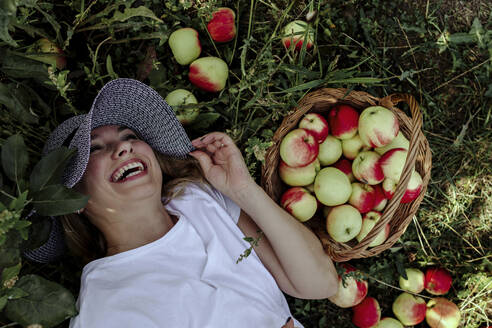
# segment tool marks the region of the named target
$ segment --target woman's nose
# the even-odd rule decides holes
[[[115,151],[113,152],[113,156],[115,159],[119,158],[124,155],[133,152],[133,150],[131,142],[124,140],[119,142],[118,142],[115,147]]]

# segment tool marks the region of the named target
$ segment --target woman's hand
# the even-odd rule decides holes
[[[230,137],[227,134],[219,132],[212,132],[192,141],[193,146],[197,149],[189,154],[198,160],[207,180],[219,191],[231,198],[252,183],[255,183],[248,170],[245,163],[241,152]]]

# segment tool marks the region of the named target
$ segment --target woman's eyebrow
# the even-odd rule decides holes
[[[130,129],[124,126],[120,126],[120,128],[119,126],[117,130],[118,132],[118,133],[123,131],[127,129]],[[91,140],[93,140],[99,138],[99,135],[95,134],[91,134]]]

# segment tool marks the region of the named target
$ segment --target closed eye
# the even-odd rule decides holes
[[[128,134],[123,137],[123,140],[127,140],[132,139],[138,140],[139,139],[135,134],[131,133],[132,134]],[[95,145],[90,148],[90,153],[91,153],[96,150],[101,149],[102,147],[98,145]]]

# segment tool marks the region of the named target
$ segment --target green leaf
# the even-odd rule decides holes
[[[5,295],[1,297],[0,298],[0,312],[2,311],[7,303],[8,297],[9,296]]]
[[[200,113],[192,125],[194,129],[206,129],[212,124],[220,117],[220,113],[211,112],[207,112],[209,113]]]
[[[16,299],[17,299],[28,296],[29,294],[23,290],[14,286],[7,291],[7,296],[9,300]]]
[[[112,64],[112,60],[110,55],[108,53],[106,60],[106,66],[109,76],[113,79],[117,79],[118,77],[118,76],[114,71]]]
[[[70,158],[76,153],[76,149],[69,149],[63,146],[53,151],[41,158],[34,168],[30,176],[30,190],[35,193],[49,185],[61,184],[63,172]]]
[[[90,197],[79,193],[60,184],[55,185],[50,185],[40,190],[32,195],[33,199],[33,205],[39,215],[46,216],[56,216],[74,212],[84,207]]]
[[[10,267],[4,268],[2,272],[1,279],[1,285],[3,286],[4,283],[9,280],[15,277],[16,276],[18,276],[22,266],[22,264],[20,261],[18,264]]]
[[[37,216],[30,222],[32,223],[29,228],[29,236],[28,241],[24,242],[23,249],[33,250],[45,244],[49,237],[51,230],[52,222],[49,217],[43,217]]]
[[[7,238],[5,242],[0,247],[0,267],[9,267],[15,265],[20,262],[21,258],[20,257],[20,253],[19,246],[22,241],[19,234],[16,230],[10,230],[7,234]]]
[[[150,18],[162,23],[163,21],[157,17],[155,15],[150,9],[144,6],[140,6],[136,8],[125,8],[124,12],[116,11],[111,19],[107,21],[110,24],[116,21],[123,22],[133,17],[145,17]]]
[[[476,38],[475,36],[468,33],[455,33],[448,36],[447,35],[447,39],[449,43],[458,44],[465,44],[472,43],[476,42]]]
[[[15,199],[10,202],[9,206],[9,210],[14,211],[18,211],[23,209],[25,205],[27,197],[28,192],[27,190],[23,192]]]
[[[4,313],[10,320],[15,321],[24,326],[32,324],[39,324],[46,328],[53,327],[59,324],[65,320],[77,314],[74,297],[67,289],[56,283],[47,280],[39,276],[30,274],[24,276],[17,282],[16,287],[21,289],[30,295],[19,299],[9,300],[5,308]]]
[[[17,134],[8,138],[2,147],[1,154],[2,158],[2,165],[4,172],[11,181],[18,183],[20,179],[24,176],[28,163],[28,157],[27,148],[21,135]]]
[[[4,51],[0,53],[0,60],[2,63],[1,70],[7,75],[12,78],[32,78],[38,81],[42,84],[46,81],[49,81],[49,77],[48,72],[46,66],[42,63],[29,59],[25,58],[18,53],[11,51]]]
[[[9,29],[10,21],[15,18],[17,6],[15,0],[2,0],[0,7],[0,39],[7,43],[9,45],[13,47],[17,47],[18,45],[12,38],[9,33]]]
[[[304,90],[307,89],[315,88],[325,83],[326,82],[325,79],[318,79],[290,88],[284,90],[279,92],[274,92],[277,93],[287,93]]]
[[[19,121],[23,123],[34,124],[38,124],[38,117],[30,110],[31,108],[32,99],[28,91],[23,87],[19,84],[12,83],[10,84],[4,84],[0,83],[0,104],[4,105],[9,109],[12,116]]]

